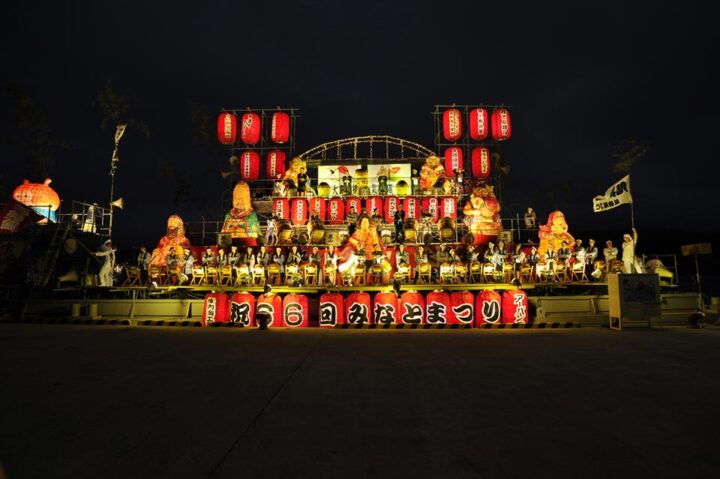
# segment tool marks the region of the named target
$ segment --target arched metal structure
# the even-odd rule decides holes
[[[330,161],[347,163],[366,162],[373,162],[424,161],[427,157],[436,153],[428,148],[415,142],[386,135],[372,135],[366,136],[347,138],[324,143],[297,155],[311,166]]]

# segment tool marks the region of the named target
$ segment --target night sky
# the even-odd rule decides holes
[[[613,171],[613,146],[632,137],[648,142],[650,150],[631,171],[636,220],[639,231],[671,230],[720,231],[714,216],[718,120],[717,29],[706,3],[682,2],[670,9],[654,4],[560,2],[383,2],[299,1],[247,2],[234,1],[183,8],[172,2],[15,2],[2,13],[3,84],[16,84],[35,99],[51,129],[71,147],[57,154],[51,176],[62,198],[107,203],[114,128],[100,129],[101,114],[90,103],[110,79],[117,90],[131,97],[136,117],[148,124],[150,137],[131,127],[122,141],[116,188],[128,206],[116,217],[115,240],[123,248],[158,241],[168,215],[177,211],[185,220],[222,219],[218,198],[219,172],[227,166],[227,149],[204,150],[192,144],[189,99],[205,106],[215,117],[222,107],[297,107],[302,115],[297,128],[297,153],[329,140],[369,134],[388,134],[433,147],[432,107],[436,104],[511,104],[514,136],[503,148],[504,162],[512,166],[504,181],[503,216],[512,216],[533,205],[542,221],[555,208],[566,212],[571,232],[602,232],[630,229],[629,207],[594,215],[590,200],[624,175]],[[23,180],[22,151],[6,142],[1,146],[3,194]],[[171,184],[159,171],[165,165],[193,183],[192,201],[173,205]],[[1,96],[3,137],[14,130],[10,98]]]

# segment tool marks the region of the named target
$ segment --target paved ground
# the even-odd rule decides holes
[[[121,478],[332,477],[720,477],[720,414],[720,330],[675,328],[662,331],[639,330],[616,333],[603,329],[491,331],[262,331],[23,325],[0,325],[0,455],[9,479],[32,477]]]

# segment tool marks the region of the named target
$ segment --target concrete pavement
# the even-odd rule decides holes
[[[113,477],[223,478],[236,477],[534,477],[720,477],[720,457],[716,453],[720,422],[717,412],[720,395],[720,330],[673,328],[661,331],[637,329],[618,333],[599,328],[560,330],[344,330],[266,331],[230,329],[101,327],[0,324],[0,458],[10,479],[30,477],[108,478]]]

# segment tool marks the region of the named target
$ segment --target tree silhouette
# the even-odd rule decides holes
[[[13,84],[7,84],[4,89],[10,100],[12,119],[11,123],[12,127],[8,134],[4,135],[3,142],[17,148],[23,157],[25,175],[29,178],[40,180],[50,176],[57,155],[60,151],[68,149],[69,145],[55,133],[47,123],[43,112],[36,99],[25,91],[20,86]]]
[[[118,125],[126,124],[131,128],[135,128],[142,132],[148,139],[150,135],[149,129],[146,123],[136,118],[132,109],[131,98],[126,95],[122,94],[116,90],[110,79],[107,84],[97,92],[96,96],[91,105],[99,110],[102,116],[101,121],[101,127],[105,128],[109,127],[113,129]]]
[[[632,137],[620,142],[613,147],[612,157],[615,161],[613,167],[613,171],[623,173],[630,173],[633,165],[648,153],[650,148],[649,143],[645,140]]]

